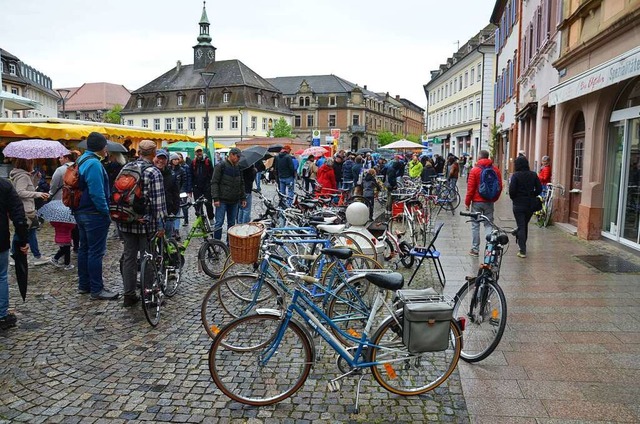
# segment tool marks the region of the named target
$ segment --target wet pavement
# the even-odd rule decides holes
[[[578,422],[639,422],[640,414],[640,274],[604,273],[580,260],[575,255],[611,254],[640,265],[639,252],[629,251],[605,241],[585,242],[556,227],[541,229],[531,224],[527,259],[517,258],[513,242],[503,262],[500,280],[508,300],[508,325],[500,346],[486,361],[471,365],[460,362],[458,369],[441,387],[423,396],[402,398],[385,391],[368,375],[363,381],[360,414],[353,414],[356,379],[344,380],[341,393],[330,392],[326,383],[340,374],[333,354],[324,349],[306,384],[292,397],[275,406],[256,408],[230,401],[213,385],[206,362],[210,342],[200,323],[200,302],[212,281],[196,267],[197,240],[188,248],[183,283],[177,295],[166,302],[159,327],[150,328],[140,307],[122,308],[122,301],[95,301],[76,293],[77,275],[46,265],[31,268],[28,299],[23,304],[11,275],[11,305],[18,318],[18,327],[0,333],[0,422],[126,422],[130,421],[274,423],[285,422],[484,422],[543,423]],[[468,256],[471,230],[462,217],[441,213],[438,218],[446,224],[436,244],[443,254],[442,260],[447,277],[446,295],[455,293],[466,275],[475,274],[479,259]],[[117,262],[122,248],[118,239],[110,239],[105,264],[105,286],[122,291]],[[497,225],[514,226],[509,202],[503,198],[497,206]],[[47,225],[38,233],[42,252],[55,253],[52,228]],[[435,275],[427,263],[411,287],[431,286]]]

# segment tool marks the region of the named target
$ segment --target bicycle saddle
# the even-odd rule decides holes
[[[353,254],[353,250],[346,248],[326,248],[321,250],[321,253],[324,254],[335,257],[342,260],[350,258]]]
[[[404,277],[402,274],[395,272],[391,273],[371,273],[365,274],[365,279],[378,287],[390,290],[397,290],[402,288],[404,284]]]
[[[317,226],[318,230],[328,233],[333,234],[339,234],[343,232],[345,228],[345,225],[343,224],[330,225],[326,224],[322,224]]]

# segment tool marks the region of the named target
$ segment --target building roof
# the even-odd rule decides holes
[[[240,61],[236,59],[231,60],[217,61],[211,64],[206,71],[215,73],[209,88],[218,87],[246,86],[275,92],[279,92],[279,90]],[[178,64],[178,65],[154,80],[133,92],[132,94],[137,94],[195,89],[205,89],[205,84],[199,71],[195,71],[193,65],[184,65]]]
[[[291,76],[285,77],[267,78],[268,81],[279,89],[284,95],[293,95],[297,94],[303,81],[305,81],[313,92],[319,94],[332,94],[347,93],[352,91],[357,87],[366,95],[374,97],[378,97],[377,93],[362,88],[357,85],[335,75],[331,74],[329,75]]]
[[[404,98],[399,98],[398,101],[408,108],[418,112],[423,113],[425,112],[425,110],[409,100]]]
[[[130,98],[131,94],[124,86],[116,84],[101,82],[96,83],[86,83],[79,87],[65,88],[71,91],[70,92],[65,103],[65,109],[68,111],[107,110],[111,109],[116,105],[120,105],[124,106]]]

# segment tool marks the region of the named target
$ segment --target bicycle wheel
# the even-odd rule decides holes
[[[325,238],[328,238],[331,243],[332,247],[345,247],[353,250],[357,253],[361,254],[363,253],[362,249],[356,240],[352,236],[342,233],[338,234],[327,234]]]
[[[160,318],[160,312],[162,300],[162,293],[159,282],[159,277],[154,258],[145,255],[142,260],[140,271],[141,285],[141,303],[146,318],[150,325],[154,327],[158,325]]]
[[[198,258],[200,265],[205,273],[207,275],[212,278],[219,278],[224,270],[225,263],[230,252],[229,249],[225,243],[214,239],[206,239],[201,246],[198,252]]]
[[[361,233],[354,231],[346,231],[340,234],[341,238],[345,237],[349,237],[353,239],[357,244],[359,249],[359,253],[364,254],[371,257],[375,260],[378,260],[376,248],[376,244],[374,244],[374,241],[370,239],[366,236]]]
[[[181,280],[182,266],[182,256],[179,249],[178,243],[172,239],[168,239],[164,248],[163,273],[163,283],[161,287],[164,294],[168,297],[174,296],[177,292]]]
[[[364,277],[360,277],[348,282],[343,283],[332,292],[328,293],[330,300],[326,309],[326,314],[337,326],[341,330],[357,339],[361,337],[370,314],[377,288],[368,282]],[[355,342],[346,338],[341,332],[331,327],[331,330],[338,340],[346,346],[355,345]]]
[[[282,324],[280,317],[268,315],[252,315],[238,319],[223,329],[212,343],[208,357],[209,369],[214,382],[219,389],[232,400],[245,404],[256,406],[270,405],[281,401],[293,395],[304,383],[308,377],[314,358],[312,346],[308,334],[292,319],[283,332],[281,339],[273,339]],[[244,346],[244,349],[234,349],[227,346]]]
[[[486,281],[485,305],[483,309],[474,299],[474,295],[482,297],[481,293],[476,293],[476,287],[482,277],[476,277],[464,284],[459,290],[455,297],[454,318],[464,317],[467,321],[464,333],[464,344],[461,354],[462,359],[468,362],[478,362],[488,357],[498,345],[505,330],[507,318],[507,308],[506,299],[500,286],[491,281]]]
[[[544,227],[547,227],[551,221],[553,209],[553,203],[552,199],[549,199],[547,206],[545,209],[545,214],[543,224]]]
[[[410,254],[411,246],[405,241],[401,241],[399,244],[401,257],[400,261],[404,267],[408,269],[412,267],[414,263],[415,257]]]
[[[422,394],[434,389],[440,385],[451,375],[459,360],[462,342],[462,334],[456,322],[450,321],[449,344],[447,350],[412,354],[403,343],[403,321],[402,310],[384,320],[371,339],[372,345],[369,352],[369,361],[378,363],[371,368],[375,380],[384,388],[393,393],[405,396]]]
[[[443,188],[439,194],[438,200],[444,209],[453,213],[458,207],[460,203],[461,199],[459,193],[454,189],[447,188]]]
[[[201,319],[205,330],[211,338],[215,338],[222,328],[236,318],[244,316],[254,311],[257,307],[278,309],[278,289],[265,279],[260,282],[255,274],[244,274],[231,276],[220,280],[210,287],[203,299],[201,307]]]

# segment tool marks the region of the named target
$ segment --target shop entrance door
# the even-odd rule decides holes
[[[577,227],[578,223],[579,207],[581,200],[583,169],[583,163],[585,134],[584,130],[585,126],[583,115],[575,124],[572,140],[572,152],[571,175],[571,185],[569,189],[569,223]]]

